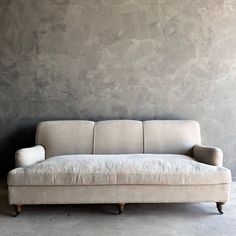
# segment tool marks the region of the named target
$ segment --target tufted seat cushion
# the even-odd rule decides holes
[[[44,185],[42,186],[53,185],[138,185],[195,185],[216,184],[231,183],[231,173],[227,168],[208,165],[198,162],[190,157],[183,155],[161,154],[137,154],[109,155],[74,155],[56,156],[28,167],[21,168],[17,168],[8,173],[8,185]]]

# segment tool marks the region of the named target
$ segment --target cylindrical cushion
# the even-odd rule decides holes
[[[29,148],[26,148],[18,150],[15,154],[15,163],[16,167],[24,167],[29,166],[36,163],[44,160],[45,158],[45,150],[43,146],[39,145]]]
[[[223,154],[222,150],[216,147],[207,146],[203,145],[195,145],[193,149],[193,157],[198,161],[207,164],[217,166],[222,166],[223,158]]]

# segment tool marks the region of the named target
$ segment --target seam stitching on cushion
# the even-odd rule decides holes
[[[144,140],[144,122],[142,120],[142,124],[143,136],[143,153],[145,153],[144,146],[145,141]]]
[[[94,122],[93,133],[93,141],[92,150],[92,154],[95,154],[95,130],[97,122]]]

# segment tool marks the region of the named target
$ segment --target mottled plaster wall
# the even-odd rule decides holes
[[[202,129],[203,143],[221,147],[225,154],[224,165],[230,168],[236,177],[236,31],[236,0],[230,0],[36,0],[0,0],[0,175],[5,176],[6,172],[14,166],[14,153],[17,148],[33,145],[35,126],[38,121],[52,119],[91,119],[96,120],[121,118],[142,119],[194,119],[200,122]]]

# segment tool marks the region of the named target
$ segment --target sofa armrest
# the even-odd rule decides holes
[[[222,150],[216,147],[207,146],[203,145],[195,145],[193,148],[193,158],[200,162],[211,165],[218,166],[222,166],[223,158],[223,154]]]
[[[45,150],[43,146],[39,145],[36,146],[28,148],[21,149],[16,152],[15,155],[15,163],[16,167],[24,167],[29,166],[38,162],[45,160]]]

